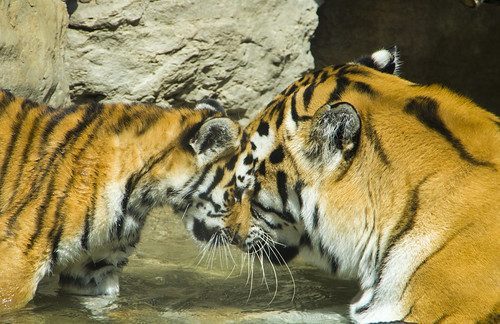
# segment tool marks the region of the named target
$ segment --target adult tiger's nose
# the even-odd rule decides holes
[[[242,241],[242,237],[236,232],[226,227],[224,230],[224,232],[229,239],[230,239],[229,242],[230,244],[239,246],[240,245]]]

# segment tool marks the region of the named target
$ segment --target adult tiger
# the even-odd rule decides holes
[[[499,118],[480,108],[471,101],[437,85],[418,85],[396,76],[399,66],[398,54],[395,48],[378,51],[353,63],[330,67],[306,75],[278,95],[246,128],[246,138],[238,155],[231,158],[226,169],[234,173],[233,182],[214,187],[210,199],[201,199],[188,210],[187,225],[197,239],[207,241],[214,235],[234,237],[233,242],[249,253],[261,253],[273,262],[288,261],[300,254],[338,276],[359,279],[361,289],[360,296],[350,307],[351,319],[361,323],[400,321],[426,323],[435,322],[464,322],[499,319],[500,283],[500,198],[500,145]],[[214,211],[213,204],[230,206]],[[224,172],[226,178],[231,179],[230,172]]]
[[[201,101],[195,108],[164,109],[155,105],[97,104],[76,105],[66,109],[57,109],[18,98],[6,91],[0,92],[0,313],[23,307],[33,296],[40,280],[48,273],[59,273],[62,289],[71,293],[90,295],[119,293],[118,275],[138,241],[147,214],[153,207],[165,204],[184,210],[188,203],[184,200],[219,158],[238,145],[239,126],[227,118],[218,103],[209,99]]]

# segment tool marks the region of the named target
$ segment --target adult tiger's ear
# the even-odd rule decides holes
[[[318,110],[313,117],[309,136],[310,144],[308,150],[308,156],[315,157],[325,163],[331,163],[334,155],[349,160],[354,154],[358,146],[361,124],[360,118],[357,112],[353,106],[346,102],[341,102],[330,105],[328,104]]]
[[[241,127],[237,123],[226,117],[220,117],[206,120],[188,142],[189,144],[194,151],[200,166],[205,165],[219,158],[238,147],[241,135]]]
[[[385,73],[399,75],[400,67],[402,63],[399,57],[399,52],[396,46],[389,48],[385,48],[377,51],[368,56],[364,56],[358,59],[354,63],[361,64],[370,67]]]

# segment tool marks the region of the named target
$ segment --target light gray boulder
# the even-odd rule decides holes
[[[298,0],[294,1],[278,0],[177,0],[165,1],[143,0],[85,0],[71,3],[66,63],[70,81],[71,99],[76,102],[89,100],[153,102],[169,106],[206,97],[217,97],[234,117],[242,117],[262,107],[275,95],[314,64],[310,49],[310,41],[318,22],[316,11],[318,5],[315,0]]]
[[[66,28],[68,21],[68,16],[65,3],[60,0],[0,0],[0,88],[9,89],[17,95],[26,97],[36,101],[57,105],[67,103],[69,91],[67,77],[63,60],[66,41]]]

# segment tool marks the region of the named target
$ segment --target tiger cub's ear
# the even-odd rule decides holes
[[[207,109],[222,113],[222,114],[226,115],[226,113],[224,109],[220,103],[216,100],[211,98],[205,98],[199,101],[198,101],[194,109],[197,110]]]
[[[323,160],[322,162],[328,163],[336,153],[341,152],[344,159],[348,160],[355,152],[358,145],[361,123],[359,116],[353,106],[345,101],[331,105],[327,104],[318,110],[313,117],[310,133],[310,138],[311,142],[310,148],[315,148],[311,151],[317,152],[318,157]]]
[[[358,59],[354,63],[361,64],[370,67],[385,73],[399,75],[400,67],[402,63],[399,58],[399,52],[396,46],[386,49],[382,49],[377,51],[373,53],[369,56],[364,56]]]
[[[237,148],[239,145],[239,140],[241,132],[240,126],[237,123],[226,117],[217,117],[209,120],[203,123],[194,136],[190,139],[189,143],[197,156],[198,164],[201,166],[205,165],[225,155],[229,150]]]

